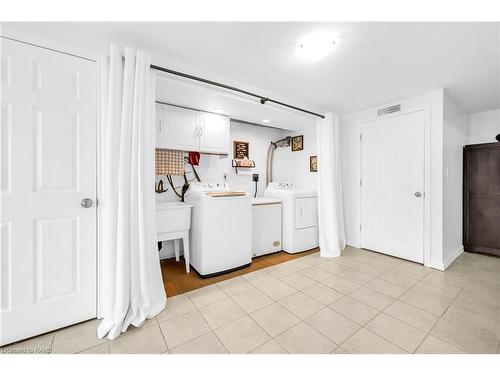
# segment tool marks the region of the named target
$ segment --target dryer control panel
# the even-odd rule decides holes
[[[286,190],[291,190],[295,189],[295,185],[292,183],[276,182],[272,182],[267,186],[270,188]]]

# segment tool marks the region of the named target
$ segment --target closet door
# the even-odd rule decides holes
[[[463,238],[464,250],[472,252],[480,252],[500,256],[500,143],[490,143],[486,144],[470,145],[464,147],[464,217],[463,226],[464,234]]]
[[[1,253],[0,262],[1,310],[0,345],[6,344],[96,317],[96,208],[94,203],[96,199],[96,69],[95,62],[35,46],[0,38],[2,62],[1,83]]]
[[[362,125],[362,154],[361,209],[361,247],[373,250],[416,262],[423,263],[424,244],[423,239],[424,205],[424,111],[418,111],[369,122]]]

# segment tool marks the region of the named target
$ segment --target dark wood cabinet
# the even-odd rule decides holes
[[[463,215],[463,243],[465,251],[485,253],[500,256],[500,143],[488,143],[486,144],[468,145],[464,147]]]

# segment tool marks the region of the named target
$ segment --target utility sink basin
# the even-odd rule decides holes
[[[191,217],[191,211],[192,205],[182,202],[157,202],[156,205],[157,231],[158,234],[163,234],[168,233],[185,231],[190,229]]]

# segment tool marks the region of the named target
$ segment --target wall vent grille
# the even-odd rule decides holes
[[[384,108],[378,110],[378,116],[381,116],[401,111],[401,105],[399,104],[400,105],[396,105]]]

